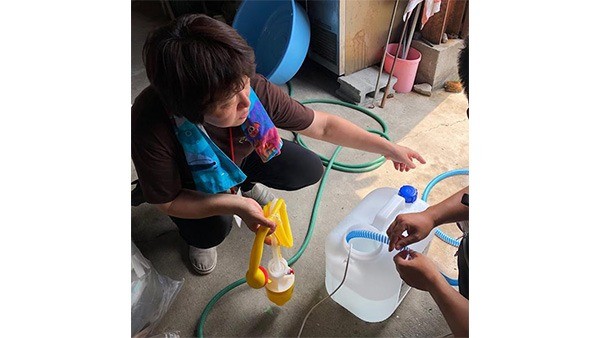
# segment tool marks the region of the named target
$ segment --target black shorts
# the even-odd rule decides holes
[[[469,281],[468,254],[469,250],[468,246],[468,234],[466,234],[461,241],[458,250],[458,257],[457,259],[459,272],[458,281],[459,287],[459,291],[465,298],[469,299]]]

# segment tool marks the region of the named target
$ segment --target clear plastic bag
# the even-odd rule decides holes
[[[178,281],[172,279],[166,276],[159,274],[149,261],[144,257],[132,241],[131,246],[131,333],[132,337],[140,338],[147,337],[158,324],[171,305],[173,301],[183,285],[184,280]]]

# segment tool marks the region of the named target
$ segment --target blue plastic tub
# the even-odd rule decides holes
[[[303,8],[293,0],[245,0],[239,7],[233,22],[233,26],[255,51],[257,67],[257,72],[263,75],[273,83],[281,85],[292,79],[301,66],[307,54],[310,40],[310,26],[308,18]]]

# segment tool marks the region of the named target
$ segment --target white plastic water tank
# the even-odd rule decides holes
[[[361,319],[368,322],[380,322],[390,317],[396,309],[410,288],[401,279],[395,268],[393,258],[398,251],[388,252],[388,245],[371,239],[361,238],[356,238],[349,241],[352,245],[352,251],[346,279],[342,287],[331,298]],[[366,230],[386,235],[387,228],[398,214],[405,213],[419,212],[425,210],[428,206],[425,202],[418,198],[416,189],[411,186],[404,186],[399,190],[392,188],[378,188],[370,193],[330,233],[326,240],[326,289],[330,295],[340,284],[343,278],[347,258],[349,250],[349,244],[346,240],[346,235],[352,230]],[[422,252],[426,249],[434,234],[433,230],[428,237],[409,246],[413,250]]]

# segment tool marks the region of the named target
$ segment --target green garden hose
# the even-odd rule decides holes
[[[330,159],[318,154],[326,168],[317,191],[306,235],[300,248],[293,257],[287,261],[290,266],[296,262],[305,251],[312,237],[322,195],[329,174],[332,169],[344,172],[355,173],[361,173],[374,170],[381,166],[387,160],[382,156],[372,161],[358,164],[340,163],[334,160],[343,147],[337,146]],[[367,109],[360,106],[337,100],[319,99],[312,99],[300,102],[304,104],[319,103],[339,105],[347,107],[361,112],[371,117],[381,125],[383,131],[371,130],[367,131],[377,134],[389,140],[391,140],[387,134],[387,125],[380,117]],[[208,315],[216,303],[228,292],[238,286],[245,284],[247,278],[242,278],[227,286],[216,294],[209,302],[202,312],[197,329],[197,337],[203,337],[203,331]],[[294,137],[296,142],[305,148],[309,149],[303,141],[299,134],[294,133]],[[292,96],[293,90],[290,82],[288,82],[289,95]]]

